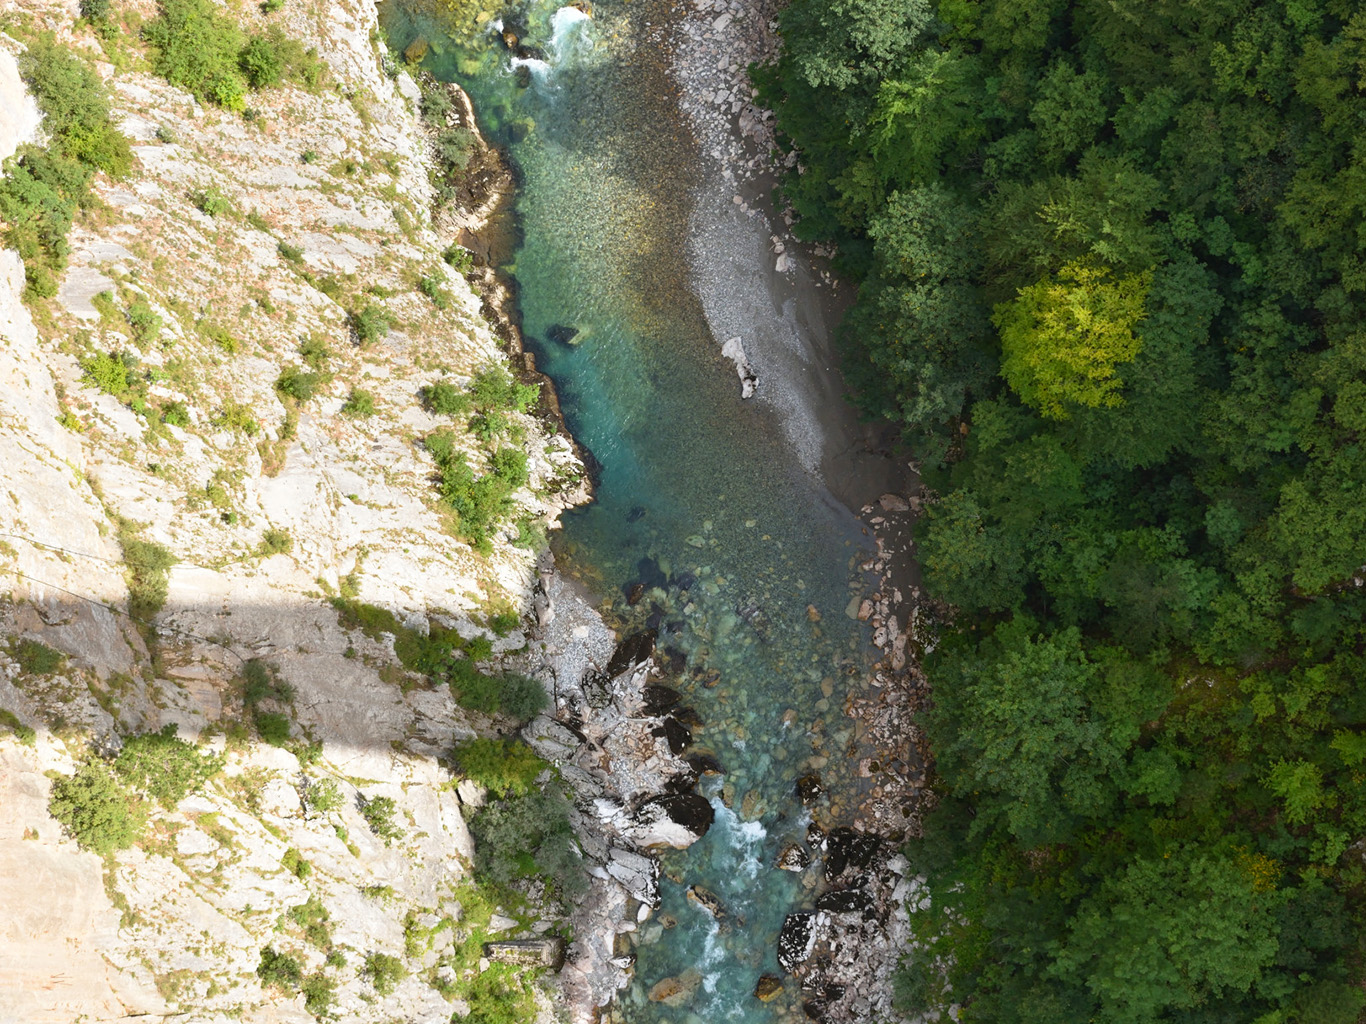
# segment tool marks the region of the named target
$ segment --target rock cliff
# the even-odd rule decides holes
[[[361,0],[292,0],[270,18],[322,58],[327,70],[318,89],[280,86],[252,94],[248,117],[206,105],[147,71],[133,26],[156,15],[151,3],[120,8],[123,31],[101,42],[68,2],[22,0],[8,5],[28,33],[46,30],[89,59],[111,88],[119,128],[132,142],[135,169],[122,180],[95,179],[95,201],[78,216],[57,297],[25,302],[23,265],[13,251],[0,254],[0,820],[0,1021],[308,1021],[329,1012],[349,1021],[446,1021],[467,1009],[484,939],[550,931],[534,901],[494,905],[469,880],[474,852],[462,802],[482,796],[440,762],[454,742],[509,725],[463,709],[394,649],[436,629],[484,660],[527,645],[514,614],[530,615],[535,552],[514,545],[582,496],[583,470],[569,442],[536,415],[505,411],[529,476],[484,544],[471,544],[432,484],[438,468],[420,439],[443,426],[478,473],[490,453],[461,423],[427,410],[420,391],[440,380],[459,388],[507,359],[468,282],[441,259],[452,239],[432,227],[434,162],[416,84],[381,51],[373,7]],[[93,754],[113,754],[131,737],[169,727],[225,757],[222,773],[189,798],[154,810],[141,843],[103,857],[80,849],[48,811],[52,788]],[[20,43],[0,35],[0,155],[43,132],[15,68]],[[268,987],[262,949],[294,959],[306,984]],[[164,568],[161,610],[140,615],[136,589]],[[253,706],[247,665],[264,666],[274,689]],[[98,367],[113,362],[136,387],[102,386]],[[273,744],[253,735],[252,707],[271,717]],[[392,800],[392,828],[376,829],[370,807]],[[268,17],[252,4],[235,16],[252,25]]]

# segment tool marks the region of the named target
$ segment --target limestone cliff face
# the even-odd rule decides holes
[[[346,967],[333,966],[334,1012],[347,1021],[448,1021],[471,969],[456,948],[476,932],[532,926],[534,918],[501,920],[469,894],[471,846],[456,785],[436,757],[491,724],[402,668],[389,633],[348,629],[325,597],[339,592],[387,610],[421,633],[431,621],[512,652],[527,642],[518,629],[501,636],[486,628],[491,611],[529,609],[534,559],[502,528],[486,556],[458,537],[431,484],[435,466],[417,440],[449,421],[423,411],[419,388],[506,362],[467,282],[440,260],[448,241],[430,226],[430,167],[414,82],[385,72],[372,7],[363,0],[292,0],[274,19],[324,58],[331,78],[316,94],[286,86],[253,95],[254,120],[206,107],[129,61],[119,70],[100,62],[137,161],[127,180],[97,182],[98,207],[79,218],[59,296],[30,308],[22,302],[23,268],[14,252],[0,252],[0,704],[0,843],[0,1021],[313,1021],[301,996],[263,990],[256,972],[263,946],[290,951],[309,973],[322,970],[323,949],[287,917],[291,908],[319,899]],[[78,848],[46,810],[53,777],[70,774],[88,749],[115,750],[125,737],[171,725],[228,753],[223,776],[172,810],[155,812],[147,842],[104,860]],[[306,766],[287,748],[224,739],[244,717],[239,676],[251,658],[263,660],[296,691],[286,713],[293,736],[322,743],[322,759]],[[531,480],[516,496],[520,518],[547,521],[578,496],[582,470],[568,442],[516,412]],[[164,608],[151,625],[132,621],[120,528],[164,547],[175,557]],[[0,155],[35,131],[34,113],[0,37]],[[136,404],[92,386],[82,365],[99,353],[130,353],[147,386]],[[307,340],[326,378],[315,397],[287,408],[274,387]],[[75,3],[25,0],[9,5],[99,58],[91,33],[71,35]],[[357,973],[363,959],[376,951],[397,957],[409,974],[385,997]],[[394,799],[402,836],[387,842],[372,832],[357,806],[359,797]],[[384,310],[393,325],[385,338],[360,346],[347,315],[369,304]],[[308,812],[300,796],[326,778],[344,797],[336,810]],[[22,656],[21,641],[37,641],[66,656],[54,670]],[[340,411],[354,388],[370,393],[377,412],[366,419]],[[415,285],[432,276],[451,300],[441,308]],[[454,425],[476,469],[488,454]],[[156,330],[133,327],[132,307],[156,317]],[[206,191],[228,205],[213,216],[201,210]]]

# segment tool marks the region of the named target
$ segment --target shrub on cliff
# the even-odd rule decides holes
[[[373,833],[384,839],[387,846],[392,839],[402,838],[404,831],[395,820],[397,806],[392,798],[383,796],[368,798],[363,795],[358,795],[359,810]]]
[[[129,738],[114,762],[115,771],[129,785],[155,799],[164,807],[172,808],[191,793],[197,790],[222,769],[225,759],[223,755],[200,751],[193,745],[176,737],[176,724],[169,724],[158,732],[147,733]]]
[[[160,544],[139,538],[133,525],[127,521],[120,521],[118,536],[124,556],[130,598],[129,614],[135,618],[146,620],[161,610],[168,596],[169,570],[176,560],[173,554]]]
[[[441,380],[422,388],[419,395],[424,407],[434,415],[457,416],[467,414],[473,407],[473,398],[463,391],[453,381]]]
[[[407,978],[408,972],[399,959],[391,955],[375,952],[367,955],[361,971],[361,977],[368,981],[380,996],[389,996],[401,981]]]
[[[143,801],[125,787],[108,765],[96,758],[81,765],[73,776],[55,781],[48,807],[50,814],[62,824],[82,848],[103,855],[132,846],[140,837],[146,821],[146,809]]]
[[[144,27],[143,36],[154,48],[152,59],[153,69],[172,84],[186,89],[202,102],[212,102],[229,110],[240,111],[244,109],[247,84],[238,64],[244,41],[242,32],[235,22],[219,13],[219,8],[209,0],[160,0],[159,17]]]
[[[461,773],[466,777],[485,786],[495,797],[523,796],[536,790],[535,779],[550,766],[523,742],[502,740],[485,737],[477,737],[457,746],[454,751],[454,759]]]

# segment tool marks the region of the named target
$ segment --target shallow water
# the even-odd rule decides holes
[[[662,908],[640,931],[636,980],[620,1001],[629,1021],[773,1021],[800,1004],[795,985],[771,1006],[751,995],[760,973],[778,973],[775,938],[784,918],[804,897],[800,877],[771,867],[783,846],[803,835],[807,819],[793,788],[814,755],[831,758],[821,776],[837,785],[852,727],[841,713],[845,684],[868,668],[867,636],[844,610],[863,585],[855,571],[863,538],[857,523],[809,473],[774,409],[740,399],[738,379],[706,324],[689,269],[688,235],[699,160],[675,107],[663,52],[676,11],[671,0],[598,0],[589,19],[574,9],[536,3],[519,19],[522,41],[540,51],[535,60],[514,59],[493,30],[465,49],[443,39],[439,25],[390,1],[381,14],[392,45],[400,50],[420,34],[432,44],[423,66],[471,92],[487,133],[509,147],[522,178],[517,208],[523,241],[507,271],[517,278],[524,332],[541,368],[556,381],[570,428],[602,465],[596,503],[568,515],[556,544],[561,563],[600,594],[608,621],[624,630],[660,623],[660,645],[687,658],[678,686],[701,719],[694,751],[714,755],[727,773],[703,786],[719,812],[712,831],[689,851],[666,856]],[[646,1000],[651,984],[692,967],[704,973],[703,985],[687,1007],[671,1008]],[[719,895],[729,914],[722,925],[684,894],[695,883]],[[550,340],[557,324],[579,331],[573,345]],[[637,582],[648,588],[637,606],[628,607],[624,593]]]

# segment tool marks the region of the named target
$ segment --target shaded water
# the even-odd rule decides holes
[[[507,271],[518,280],[524,332],[542,367],[556,381],[571,430],[603,465],[595,504],[569,514],[557,545],[560,563],[600,594],[608,621],[624,631],[658,623],[661,645],[687,660],[677,684],[701,718],[694,750],[715,756],[727,774],[703,785],[718,812],[712,831],[693,848],[666,856],[662,908],[640,931],[636,980],[619,1002],[629,1021],[769,1021],[800,1004],[794,986],[771,1006],[751,995],[760,973],[777,973],[776,937],[785,915],[806,896],[799,876],[772,868],[781,847],[803,836],[807,819],[793,789],[796,778],[815,768],[831,783],[842,772],[852,725],[841,714],[845,685],[867,668],[867,637],[844,611],[861,586],[857,573],[859,526],[801,466],[772,410],[741,401],[734,369],[720,354],[689,281],[687,236],[697,156],[671,95],[664,50],[676,12],[672,0],[598,0],[590,19],[575,9],[534,3],[515,20],[519,34],[541,57],[514,59],[493,29],[465,49],[444,38],[437,23],[390,2],[381,13],[391,44],[400,50],[420,35],[431,43],[423,66],[471,92],[486,132],[509,148],[522,178],[517,208],[524,239]],[[687,1006],[672,1008],[645,999],[651,984],[693,967],[703,973],[703,986]],[[692,883],[718,893],[729,914],[721,925],[685,895]],[[558,325],[579,331],[573,345],[551,340]],[[624,594],[638,582],[647,588],[637,606],[628,607]]]

